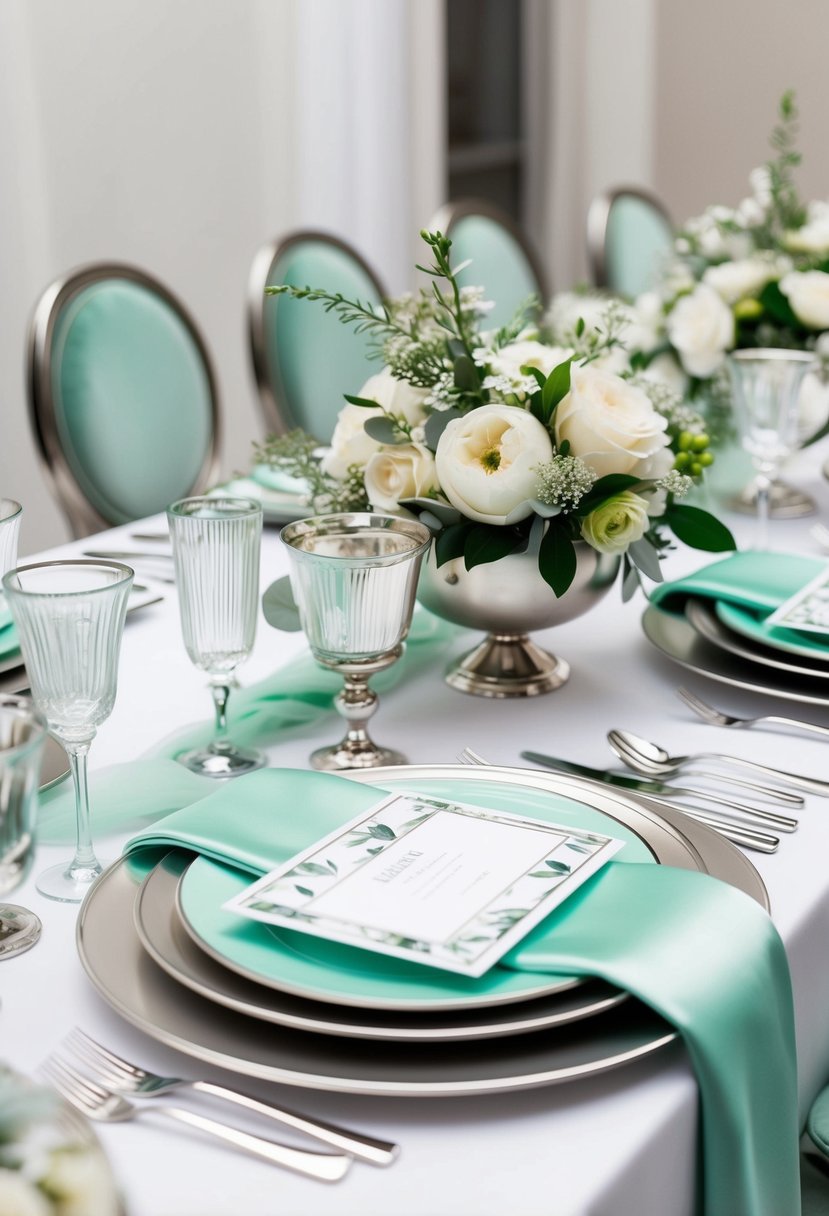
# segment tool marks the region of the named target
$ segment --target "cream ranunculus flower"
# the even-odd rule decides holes
[[[702,282],[689,294],[680,298],[670,314],[667,324],[669,340],[679,354],[683,367],[689,375],[704,378],[711,376],[723,362],[725,353],[735,342],[735,328],[733,315],[716,290]]]
[[[648,504],[643,497],[630,491],[624,491],[594,510],[582,521],[581,532],[584,539],[595,549],[602,553],[615,554],[624,552],[631,543],[642,538],[649,526]]]
[[[395,511],[399,509],[401,499],[424,495],[430,490],[437,488],[437,477],[434,458],[431,452],[421,445],[403,445],[396,447],[385,448],[371,456],[365,469],[364,480],[369,501],[374,509],[384,511]]]
[[[571,366],[571,389],[558,405],[555,417],[556,441],[559,446],[565,439],[570,445],[570,454],[581,458],[599,477],[612,473],[638,473],[641,462],[662,449],[669,443],[666,419],[655,410],[649,398],[643,390],[616,376],[588,365],[584,367]]]
[[[52,1216],[52,1206],[43,1193],[19,1171],[0,1167],[0,1211],[5,1216]]]
[[[373,454],[382,446],[364,432],[364,424],[370,417],[381,416],[383,411],[402,419],[411,426],[419,425],[427,415],[424,404],[427,393],[395,378],[388,367],[380,372],[370,378],[356,395],[378,403],[377,411],[347,403],[340,412],[328,452],[321,463],[322,471],[340,480],[345,478],[348,468],[353,465],[365,465]]]
[[[435,457],[440,487],[452,505],[465,516],[476,521],[499,525],[535,492],[538,466],[553,456],[552,442],[544,426],[529,412],[519,407],[493,404],[479,407],[449,423],[440,438]],[[519,519],[533,513],[529,504]]]
[[[767,283],[779,277],[789,269],[791,264],[787,259],[773,259],[755,257],[726,262],[707,268],[703,275],[703,282],[714,289],[727,304],[734,304],[743,299],[757,295]]]
[[[802,272],[791,272],[782,278],[779,285],[782,293],[786,295],[794,313],[803,324],[815,330],[829,329],[829,274],[822,271],[813,270]]]

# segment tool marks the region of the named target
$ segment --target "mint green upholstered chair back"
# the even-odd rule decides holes
[[[635,188],[620,188],[594,199],[588,218],[588,247],[595,285],[632,299],[655,286],[662,267],[670,256],[673,242],[673,228],[666,210],[654,196]]]
[[[487,324],[497,327],[507,323],[530,295],[537,295],[543,306],[547,300],[547,289],[544,273],[526,238],[511,218],[486,202],[469,200],[446,204],[430,222],[430,228],[442,231],[452,239],[451,260],[454,266],[469,261],[470,265],[458,275],[461,285],[485,287],[486,299],[494,302],[494,308],[488,315]]]
[[[179,302],[160,284],[142,272],[124,265],[87,266],[47,290],[37,307],[30,332],[30,410],[39,448],[57,495],[77,536],[156,513],[178,498],[205,489],[216,474],[218,407],[214,380],[204,343]]]
[[[249,330],[252,360],[266,427],[278,435],[298,426],[324,443],[330,440],[345,393],[358,394],[366,380],[381,368],[376,359],[371,360],[371,340],[340,321],[334,313],[326,311],[321,302],[265,295],[265,287],[275,285],[322,288],[376,307],[386,295],[373,271],[352,248],[327,233],[297,232],[260,250],[254,261],[249,284]]]

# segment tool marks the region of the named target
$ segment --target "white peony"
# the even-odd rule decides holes
[[[778,278],[790,268],[790,264],[784,259],[770,259],[754,257],[723,263],[707,268],[703,275],[702,281],[715,290],[726,303],[732,305],[745,298],[756,296],[768,282]]]
[[[366,491],[372,508],[382,511],[395,511],[399,509],[401,499],[424,495],[430,490],[438,488],[434,456],[428,449],[420,445],[402,445],[395,447],[385,448],[371,456],[365,469],[364,480]]]
[[[19,1171],[0,1168],[0,1212],[5,1216],[51,1216],[52,1206],[43,1193]]]
[[[347,403],[340,412],[328,452],[321,463],[322,471],[342,481],[351,465],[364,466],[381,445],[364,432],[364,424],[371,417],[380,416],[384,410],[412,426],[421,423],[426,415],[424,403],[427,393],[395,378],[388,367],[370,378],[356,395],[378,403],[377,411]]]
[[[523,340],[511,343],[492,353],[487,359],[492,375],[499,377],[504,377],[506,381],[514,385],[517,391],[525,391],[527,377],[521,373],[521,367],[528,366],[535,367],[546,375],[572,355],[572,350],[554,346],[549,346],[535,340]],[[532,381],[532,390],[536,387],[535,381]]]
[[[802,272],[791,272],[782,278],[779,285],[782,293],[786,295],[793,311],[803,324],[816,330],[829,329],[829,274],[822,271],[813,270]]]
[[[558,445],[567,440],[570,445],[570,454],[581,458],[599,477],[612,473],[638,473],[643,461],[654,455],[669,444],[666,419],[656,411],[643,390],[613,375],[589,365],[571,367],[571,389],[558,406],[555,417],[556,440]]]
[[[519,407],[504,405],[484,405],[448,423],[438,443],[435,459],[441,489],[452,505],[466,517],[485,523],[500,525],[535,492],[538,466],[553,457],[552,441],[544,426],[529,412]],[[530,515],[533,509],[528,505],[512,522]]]
[[[822,201],[814,201],[809,205],[806,223],[798,229],[788,231],[782,240],[788,249],[795,252],[823,254],[829,252],[829,203]]]
[[[713,288],[701,282],[691,293],[680,298],[667,319],[668,338],[679,354],[683,367],[689,375],[701,378],[710,377],[723,361],[725,353],[735,342],[735,330],[733,314]]]

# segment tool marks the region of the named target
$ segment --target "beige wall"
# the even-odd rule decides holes
[[[829,3],[825,0],[695,0],[691,3],[664,0],[655,7],[655,94],[653,183],[678,221],[700,212],[708,203],[736,204],[748,192],[747,173],[769,157],[768,135],[775,121],[778,98],[788,88],[795,87],[801,115],[801,149],[805,155],[798,179],[805,197],[829,197]]]

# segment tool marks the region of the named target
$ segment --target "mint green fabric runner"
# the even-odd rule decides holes
[[[666,611],[681,613],[688,598],[693,597],[723,601],[762,613],[771,612],[826,568],[826,562],[805,556],[763,551],[739,552],[707,565],[683,578],[656,586],[650,593],[651,602]]]
[[[216,780],[192,773],[174,760],[182,752],[207,744],[213,737],[213,720],[185,726],[133,761],[90,772],[90,799],[94,839],[148,822],[216,792]],[[229,733],[233,741],[246,746],[263,747],[276,743],[285,732],[312,724],[333,710],[333,699],[343,686],[341,677],[317,664],[309,654],[301,656],[249,688],[233,690],[229,700]],[[372,685],[381,693],[441,656],[448,645],[461,631],[426,611],[416,611],[404,654],[396,664],[372,679]],[[63,781],[42,794],[37,837],[43,843],[73,843],[75,836],[74,795],[70,781]],[[332,726],[332,743],[343,729],[339,719]]]
[[[795,1044],[791,986],[784,946],[766,913],[746,895],[709,876],[662,866],[612,862],[578,890],[502,961],[518,970],[599,976],[630,991],[672,1023],[683,1037],[697,1077],[701,1099],[700,1170],[699,1196],[705,1216],[798,1216],[800,1206]],[[318,840],[383,796],[381,789],[314,772],[269,769],[237,779],[194,807],[186,807],[132,838],[125,850],[134,856],[147,849],[183,846],[255,874],[263,873]]]

